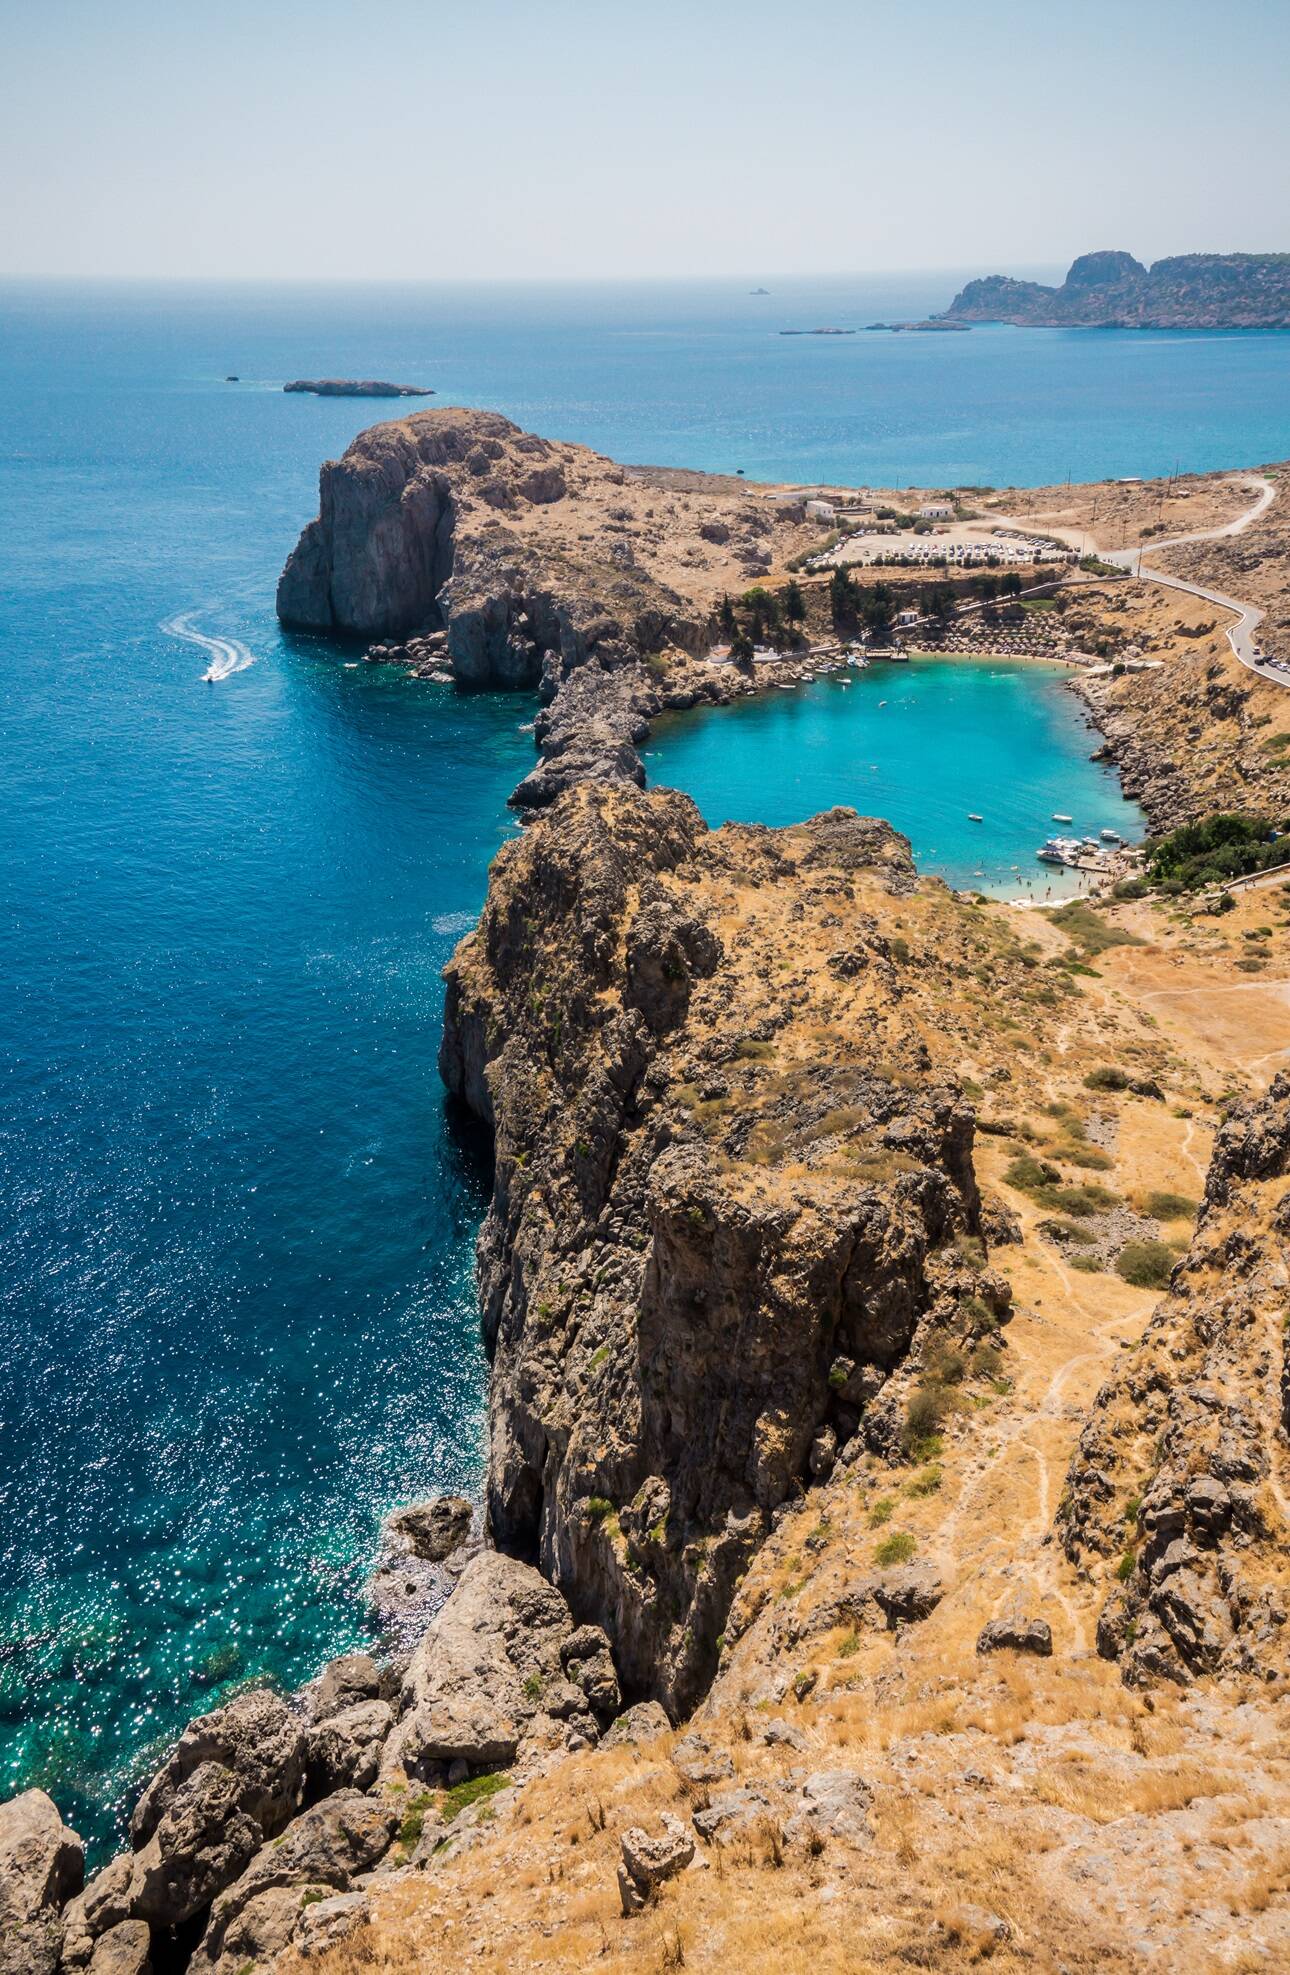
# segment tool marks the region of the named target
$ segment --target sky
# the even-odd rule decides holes
[[[742,0],[455,0],[0,0],[0,275],[393,279],[695,276],[953,268],[986,273],[1061,263],[1090,248],[1125,247],[1147,260],[1178,251],[1290,250],[1290,0],[885,0]]]

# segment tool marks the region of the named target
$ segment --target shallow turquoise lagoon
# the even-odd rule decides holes
[[[1078,894],[1083,885],[1076,874],[1037,862],[1035,849],[1051,833],[1097,834],[1108,827],[1135,841],[1144,831],[1142,812],[1122,794],[1113,770],[1088,758],[1097,741],[1063,668],[1045,662],[920,658],[904,663],[877,662],[795,690],[777,689],[731,707],[671,716],[659,724],[645,755],[651,779],[692,793],[709,824],[750,820],[782,826],[839,803],[888,820],[909,837],[918,866],[957,887],[1037,900]],[[1074,817],[1072,826],[1055,824],[1054,812]]]

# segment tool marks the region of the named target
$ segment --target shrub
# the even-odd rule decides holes
[[[1138,937],[1108,923],[1085,900],[1074,900],[1050,913],[1051,922],[1058,925],[1086,956],[1095,956],[1119,945],[1143,943]]]
[[[1167,1287],[1175,1259],[1174,1251],[1164,1243],[1151,1241],[1132,1241],[1125,1244],[1116,1259],[1115,1268],[1123,1280],[1136,1287],[1150,1289],[1163,1289]]]
[[[1034,1192],[1041,1188],[1061,1182],[1061,1175],[1059,1169],[1047,1161],[1040,1161],[1029,1153],[1022,1153],[1005,1168],[1004,1177],[1006,1182],[1021,1191]]]
[[[1119,1203],[1117,1195],[1094,1181],[1078,1184],[1064,1184],[1043,1188],[1037,1196],[1042,1204],[1067,1215],[1086,1219]]]
[[[875,1560],[881,1567],[908,1561],[914,1554],[917,1546],[914,1534],[906,1531],[896,1532],[882,1540],[875,1548]]]
[[[935,1434],[942,1423],[948,1406],[948,1396],[943,1386],[925,1383],[916,1388],[910,1396],[902,1438],[907,1453],[915,1453]]]
[[[1105,1066],[1092,1070],[1084,1079],[1085,1086],[1091,1090],[1120,1092],[1128,1089],[1131,1081],[1128,1073],[1116,1066]]]
[[[587,1505],[588,1513],[595,1522],[602,1522],[613,1513],[613,1503],[606,1498],[593,1496],[588,1498]]]
[[[1144,1211],[1153,1218],[1166,1221],[1192,1219],[1198,1210],[1198,1203],[1190,1197],[1174,1191],[1161,1190],[1147,1192],[1143,1198]]]
[[[1290,861],[1290,836],[1277,831],[1269,817],[1246,813],[1221,812],[1201,822],[1186,825],[1147,844],[1147,859],[1150,876],[1159,884],[1173,884],[1181,890],[1192,890],[1258,871],[1274,868]]]

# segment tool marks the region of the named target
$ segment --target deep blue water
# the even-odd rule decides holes
[[[779,339],[777,327],[921,313],[948,300],[955,277],[799,286],[756,301],[737,285],[630,290],[88,290],[0,285],[0,916],[5,942],[0,1073],[0,1791],[43,1780],[86,1834],[105,1843],[146,1751],[231,1681],[257,1671],[294,1681],[363,1633],[358,1585],[384,1508],[419,1491],[472,1483],[480,1458],[483,1382],[470,1265],[481,1178],[446,1126],[435,1069],[443,960],[480,905],[489,857],[511,831],[503,800],[532,757],[523,700],[462,697],[279,635],[271,610],[276,572],[316,499],[316,468],[381,409],[281,394],[292,374],[389,374],[632,458],[800,477],[993,482],[1241,463],[1290,453],[1289,337],[1084,337],[999,330],[949,338]],[[660,736],[660,753],[713,812],[787,817],[842,799],[888,808],[917,838],[946,758],[973,754],[1000,776],[1000,732],[1031,736],[1031,779],[1089,777],[1086,735],[1052,684],[980,682],[903,707],[920,674],[894,686],[883,740],[872,682],[826,688]],[[208,654],[174,632],[175,618],[229,644],[239,668],[205,685]],[[1020,828],[1010,804],[976,799],[996,863]]]

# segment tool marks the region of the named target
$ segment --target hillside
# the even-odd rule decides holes
[[[1023,326],[1089,326],[1143,328],[1281,328],[1290,325],[1290,254],[1195,254],[1162,259],[1148,268],[1123,251],[1101,251],[1078,257],[1059,288],[997,275],[971,281],[958,294],[941,320],[956,322],[1005,322]]]

